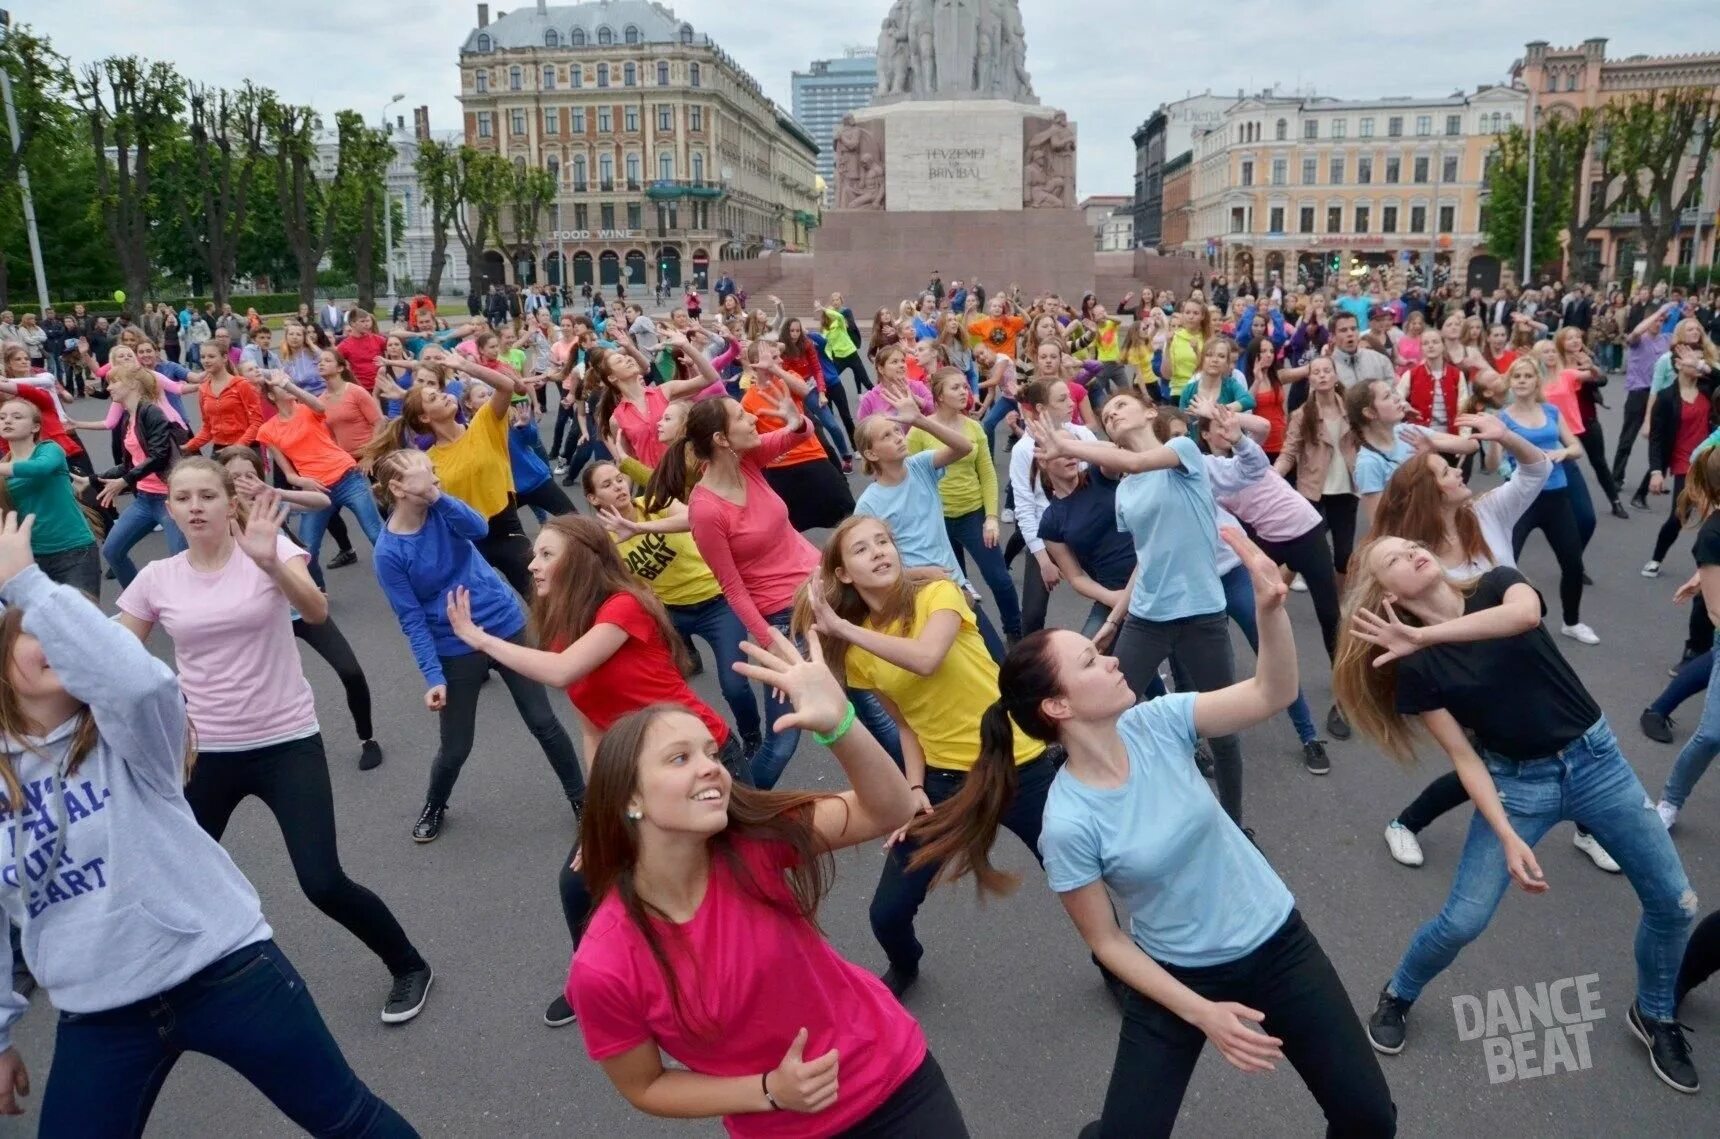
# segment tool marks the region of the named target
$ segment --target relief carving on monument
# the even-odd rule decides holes
[[[850,113],[845,115],[834,137],[835,167],[837,178],[836,208],[846,210],[883,210],[885,206],[885,167],[882,122],[861,126]]]
[[[1017,0],[896,0],[882,22],[877,50],[878,102],[905,100],[995,99],[1037,104],[1026,64],[1025,31]]]
[[[1060,111],[1049,119],[1032,117],[1024,121],[1023,184],[1023,205],[1029,209],[1072,208],[1076,205],[1075,159],[1076,137],[1065,113]]]

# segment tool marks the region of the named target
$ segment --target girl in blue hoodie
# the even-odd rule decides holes
[[[54,583],[32,562],[29,520],[8,514],[0,524],[0,764],[0,853],[0,910],[21,929],[25,961],[61,1014],[39,1128],[41,1135],[141,1134],[167,1072],[186,1051],[210,1055],[243,1075],[299,1127],[314,1135],[417,1136],[417,1132],[352,1072],[294,967],[276,945],[255,891],[219,844],[200,828],[183,793],[189,751],[186,707],[175,672],[75,589]],[[9,991],[0,1000],[0,1115],[19,1115],[29,1076],[10,1035],[28,1002]]]

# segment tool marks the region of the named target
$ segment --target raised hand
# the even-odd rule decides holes
[[[1288,594],[1288,588],[1276,563],[1238,528],[1226,527],[1219,531],[1219,536],[1249,570],[1253,585],[1258,610],[1270,610],[1282,606]]]
[[[740,647],[752,661],[734,663],[734,671],[783,693],[795,710],[778,718],[771,728],[777,732],[804,729],[828,735],[842,722],[848,703],[844,690],[824,662],[816,629],[807,632],[807,654],[803,655],[793,642],[779,631],[772,629],[772,647],[767,649],[749,641],[741,641]]]
[[[290,512],[289,507],[272,488],[266,488],[251,501],[247,523],[242,532],[236,519],[230,522],[231,531],[240,549],[257,564],[267,570],[278,564],[278,538]]]
[[[31,535],[33,529],[34,515],[21,515],[8,511],[0,519],[0,584],[7,582],[34,563]]]
[[[1373,665],[1377,668],[1410,655],[1419,650],[1422,643],[1422,629],[1404,624],[1393,609],[1393,598],[1387,596],[1382,600],[1380,613],[1358,607],[1351,619],[1351,631],[1357,638],[1386,650],[1374,659]]]
[[[645,532],[633,521],[611,508],[605,507],[599,509],[599,520],[607,531],[623,540]]]
[[[1458,415],[1453,422],[1457,428],[1470,430],[1472,437],[1489,442],[1499,442],[1503,440],[1508,430],[1498,417],[1488,414],[1475,413]]]

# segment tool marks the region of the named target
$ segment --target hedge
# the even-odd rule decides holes
[[[235,312],[241,315],[249,308],[255,308],[263,315],[296,312],[300,297],[295,293],[235,294],[228,299]],[[110,297],[91,300],[70,300],[53,302],[52,306],[57,314],[63,315],[71,313],[75,305],[81,303],[90,314],[101,316],[114,316],[124,309],[136,313],[137,309],[136,301],[130,298],[122,305]],[[27,312],[40,314],[39,306],[34,303],[10,305],[12,311],[20,316]],[[159,297],[177,309],[187,298],[182,295],[169,294]],[[188,298],[200,310],[205,303],[212,303],[214,298],[205,296]]]

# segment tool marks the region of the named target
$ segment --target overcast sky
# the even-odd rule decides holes
[[[1079,194],[1131,193],[1133,172],[1131,132],[1161,103],[1208,90],[1224,95],[1271,86],[1340,97],[1441,94],[1504,80],[1526,42],[1542,38],[1558,46],[1605,35],[1610,56],[1720,51],[1720,0],[1657,0],[1646,20],[1639,0],[1446,0],[1436,5],[1387,7],[1309,0],[1292,3],[1234,0],[1221,6],[1121,0],[1020,0],[1028,41],[1028,63],[1040,101],[1066,110],[1079,129]],[[405,4],[363,0],[147,0],[0,0],[78,63],[127,52],[170,61],[189,77],[223,86],[249,78],[329,114],[349,106],[374,119],[394,93],[407,95],[398,112],[427,103],[434,128],[459,127],[457,49],[475,25],[476,4],[462,0],[420,0]],[[792,71],[856,45],[873,46],[889,0],[679,0],[674,10],[736,58],[787,111]],[[491,0],[492,11],[530,4],[534,0]]]

